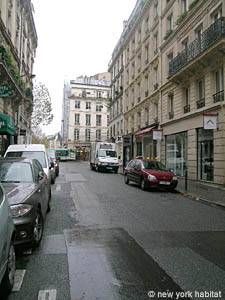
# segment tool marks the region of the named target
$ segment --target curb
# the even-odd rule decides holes
[[[186,197],[189,197],[196,201],[206,203],[212,205],[219,206],[217,207],[224,208],[225,210],[225,202],[224,204],[216,202],[200,197],[194,195],[189,193],[182,192],[177,190],[179,193]]]

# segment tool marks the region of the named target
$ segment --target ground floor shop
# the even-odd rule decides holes
[[[223,111],[216,112],[217,118],[217,129],[212,129],[204,128],[203,115],[199,115],[185,120],[181,120],[173,124],[169,125],[163,127],[163,133],[164,137],[161,149],[162,149],[162,157],[168,169],[172,170],[179,176],[185,176],[186,171],[189,179],[210,182],[218,184],[225,184],[225,125]]]
[[[14,144],[16,141],[16,127],[15,125],[12,117],[6,114],[0,112],[0,155],[3,156],[6,150],[10,144]]]

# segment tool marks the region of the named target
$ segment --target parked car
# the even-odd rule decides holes
[[[42,144],[16,144],[14,145],[10,145],[7,149],[5,153],[4,157],[10,157],[14,158],[19,157],[26,157],[32,159],[37,159],[40,163],[42,166],[44,171],[48,178],[49,182],[53,183],[55,182],[52,182],[51,168],[50,162],[48,158],[46,149],[44,145]]]
[[[53,162],[54,164],[54,168],[56,178],[59,174],[59,159],[56,155],[56,153],[55,149],[49,149],[47,150],[48,154],[49,158],[50,158],[50,162]]]
[[[173,190],[177,187],[178,182],[177,178],[174,173],[166,169],[166,168],[161,162],[153,160],[134,159],[130,161],[125,169],[124,176],[125,183],[127,184],[131,181],[138,183],[143,190],[147,188],[165,188],[169,190]]]
[[[6,195],[3,188],[0,183],[0,277],[1,289],[0,293],[4,293],[8,294],[11,290],[13,286],[14,282],[15,268],[15,262],[14,239],[14,233],[15,235],[13,221],[11,216]]]
[[[50,184],[44,171],[39,161],[35,159],[17,158],[11,159],[9,158],[0,160],[0,182],[2,183],[7,195],[15,227],[15,237],[14,244],[17,245],[30,243],[34,246],[38,246],[42,238],[44,225],[44,220],[48,211],[50,211],[50,205],[51,195],[48,191],[51,189]]]

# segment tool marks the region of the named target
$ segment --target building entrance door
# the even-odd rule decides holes
[[[198,140],[198,166],[199,170],[198,175],[199,173],[199,179],[209,181],[213,181],[214,177],[214,151],[213,134],[213,130],[206,130],[202,129],[201,132],[199,129]]]

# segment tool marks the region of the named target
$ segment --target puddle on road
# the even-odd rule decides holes
[[[104,300],[119,299],[136,300],[149,299],[147,294],[150,290],[159,291],[181,291],[181,289],[135,241],[127,232],[120,228],[101,229],[99,228],[87,228],[78,226],[75,230],[65,231],[66,242],[68,249],[68,258],[71,289],[71,299],[83,299],[87,300],[100,299]]]

